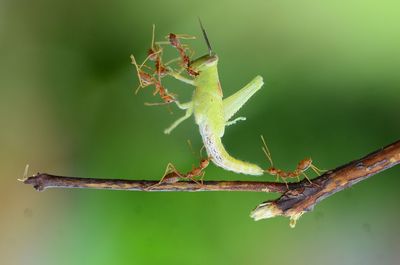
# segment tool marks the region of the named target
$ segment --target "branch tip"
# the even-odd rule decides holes
[[[264,219],[273,218],[273,217],[282,216],[288,217],[290,218],[289,227],[294,228],[297,222],[297,220],[307,211],[296,211],[284,212],[275,201],[267,201],[259,205],[251,212],[250,217],[257,221]]]
[[[259,205],[250,213],[250,217],[257,221],[274,217],[279,216],[283,214],[282,210],[278,208],[275,202],[271,201],[266,201],[268,202],[264,202]]]
[[[36,175],[33,175],[24,179],[25,180],[19,180],[21,181],[25,184],[29,184],[33,186],[35,190],[39,191],[43,191],[46,187],[45,182],[47,181],[43,178],[45,178],[46,174],[42,174],[38,172]]]

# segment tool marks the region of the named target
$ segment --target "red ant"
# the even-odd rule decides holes
[[[295,170],[291,172],[287,172],[280,169],[274,167],[273,164],[271,154],[267,146],[263,136],[261,136],[262,141],[264,146],[262,148],[263,151],[271,164],[271,167],[268,168],[264,171],[273,176],[276,176],[276,180],[282,179],[285,183],[288,189],[289,188],[286,179],[291,178],[297,178],[299,182],[300,180],[299,176],[302,175],[312,184],[311,180],[308,177],[304,172],[310,168],[318,175],[323,171],[318,168],[312,164],[312,159],[310,158],[306,158],[300,161],[297,166]]]
[[[167,75],[170,75],[178,79],[186,79],[180,76],[179,72],[176,72],[169,67],[167,65],[181,59],[183,68],[187,71],[189,75],[194,76],[198,75],[198,73],[192,70],[190,66],[190,61],[189,57],[186,53],[187,47],[180,43],[179,39],[190,39],[195,37],[184,35],[177,35],[172,33],[167,36],[170,42],[154,42],[155,30],[155,26],[153,25],[151,48],[149,50],[146,59],[139,66],[133,55],[131,55],[132,63],[136,68],[140,84],[136,90],[135,94],[142,88],[152,85],[156,86],[153,95],[159,94],[163,102],[164,103],[144,103],[147,105],[157,105],[168,104],[176,101],[175,96],[167,91],[167,89],[161,84],[161,79]],[[163,50],[161,44],[170,44],[178,50],[180,57],[179,57],[164,64],[162,61],[162,56]],[[148,60],[154,62],[155,66],[155,71],[145,64]],[[143,70],[144,66],[154,72],[151,74]]]
[[[195,76],[199,75],[199,73],[193,70],[190,65],[190,59],[185,50],[186,50],[181,43],[180,44],[179,38],[176,34],[170,33],[168,36],[169,41],[171,45],[177,49],[180,55],[182,61],[181,63],[182,65],[186,70],[190,76]],[[184,38],[186,37],[180,36],[180,38]]]
[[[142,88],[146,87],[150,85],[155,85],[156,89],[153,93],[153,95],[159,94],[161,98],[164,102],[164,104],[167,104],[175,101],[175,97],[171,94],[169,94],[167,90],[163,87],[159,79],[158,80],[153,76],[146,72],[142,70],[142,67],[146,65],[143,64],[139,66],[136,61],[133,55],[131,55],[132,63],[133,64],[135,65],[138,75],[139,82],[140,84],[135,93],[137,93],[140,88]],[[145,104],[148,105],[155,105],[151,103],[149,104]],[[156,103],[154,104],[158,104],[160,103]]]
[[[143,65],[139,66],[136,61],[134,56],[132,54],[131,57],[131,62],[136,68],[138,76],[139,82],[140,83],[139,86],[135,92],[136,94],[140,88],[143,88],[154,84],[153,76],[142,70]]]
[[[161,85],[161,83],[156,81],[154,84],[155,84],[156,88],[155,92],[153,92],[153,95],[159,94],[164,103],[146,103],[144,104],[150,106],[153,105],[168,104],[173,102],[176,101],[175,97],[171,94],[169,94],[167,90]]]
[[[153,93],[153,95],[159,94],[164,103],[146,103],[146,105],[153,105],[168,104],[176,101],[175,97],[167,91],[165,87],[162,86],[161,82],[161,78],[168,74],[169,70],[162,62],[161,58],[162,50],[160,46],[155,44],[154,42],[155,26],[153,25],[152,39],[151,46],[148,52],[148,55],[142,64],[139,66],[136,61],[133,55],[131,55],[132,62],[135,66],[137,71],[140,84],[135,93],[137,93],[140,88],[146,87],[150,85],[154,85],[156,89]],[[155,71],[152,75],[142,70],[143,67],[151,68],[144,64],[148,61],[146,60],[150,60],[155,62]],[[158,78],[154,77],[155,74]]]
[[[161,184],[166,183],[170,184],[175,183],[181,180],[190,180],[200,185],[203,185],[203,181],[204,175],[205,174],[204,169],[209,165],[210,159],[211,158],[204,158],[200,160],[199,166],[196,167],[192,166],[192,170],[184,174],[179,172],[172,163],[168,163],[167,167],[163,176],[160,181],[156,184],[149,187],[148,189],[150,189]],[[193,148],[190,140],[186,141],[188,142],[189,147],[193,154],[194,154]],[[201,157],[204,146],[203,146],[200,150],[200,155]],[[199,182],[194,178],[201,176],[200,178],[200,182]]]
[[[209,164],[210,158],[206,158],[201,160],[199,166],[197,167],[193,167],[192,170],[184,174],[179,172],[175,167],[173,164],[169,163],[168,164],[165,172],[164,175],[158,183],[151,186],[146,189],[150,190],[154,187],[160,185],[164,183],[172,184],[182,180],[190,180],[200,185],[204,184],[203,183],[204,174],[205,174],[204,170]],[[195,178],[200,176],[200,182],[198,182]]]
[[[155,26],[153,23],[152,40],[151,47],[148,51],[148,59],[155,62],[155,64],[156,72],[159,78],[163,77],[168,74],[169,70],[162,64],[161,58],[162,53],[162,49],[159,45],[155,45],[154,39],[155,31]]]

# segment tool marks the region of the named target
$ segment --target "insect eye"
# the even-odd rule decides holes
[[[212,55],[211,57],[210,55],[206,62],[206,64],[211,64],[218,60],[218,56],[216,55]]]

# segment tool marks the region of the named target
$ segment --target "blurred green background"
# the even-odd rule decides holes
[[[257,74],[263,75],[266,84],[239,112],[248,119],[227,129],[223,140],[229,152],[239,158],[267,166],[267,162],[260,149],[260,133],[266,137],[276,165],[291,170],[301,158],[311,156],[319,167],[329,169],[357,158],[399,139],[400,87],[400,3],[396,1],[217,1],[101,1],[1,0],[0,5],[0,162],[1,174],[0,211],[0,264],[359,264],[400,264],[399,204],[399,167],[388,170],[324,201],[300,219],[295,229],[290,229],[286,217],[256,222],[249,218],[249,212],[262,201],[275,198],[278,194],[238,193],[149,193],[87,190],[49,190],[39,193],[17,181],[22,175],[26,164],[30,164],[30,175],[38,171],[71,176],[146,179],[159,179],[169,161],[182,170],[189,170],[199,159],[187,148],[186,139],[190,139],[196,151],[201,148],[201,140],[193,120],[187,121],[168,136],[161,132],[182,113],[174,108],[172,116],[165,106],[145,107],[142,103],[158,101],[151,94],[152,89],[144,89],[135,97],[138,80],[129,57],[133,53],[140,60],[144,59],[151,40],[151,27],[155,22],[157,40],[171,32],[201,36],[197,16],[201,17],[220,60],[220,78],[225,95],[229,95],[243,86]],[[258,179],[232,173],[210,166],[205,179]],[[192,88],[170,79],[166,84],[184,100],[189,99]],[[203,40],[189,41],[200,55],[206,51]]]

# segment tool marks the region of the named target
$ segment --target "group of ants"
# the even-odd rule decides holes
[[[139,65],[133,55],[131,55],[132,63],[136,68],[139,81],[139,85],[135,92],[136,94],[142,88],[154,85],[155,87],[154,96],[159,95],[162,101],[161,103],[144,103],[147,105],[162,105],[172,103],[176,101],[176,95],[169,93],[167,89],[162,85],[161,79],[175,71],[169,65],[177,61],[181,68],[177,73],[180,74],[185,71],[190,77],[195,77],[200,74],[191,68],[191,58],[194,53],[186,44],[182,44],[180,39],[193,39],[196,37],[190,35],[169,33],[166,37],[167,41],[154,42],[154,27],[153,25],[153,35],[151,45],[147,53],[147,58]],[[276,181],[282,180],[289,190],[287,179],[297,178],[299,182],[301,174],[312,184],[305,172],[310,168],[319,176],[323,170],[316,167],[312,162],[312,158],[305,158],[298,163],[296,169],[292,171],[284,171],[273,166],[272,158],[263,136],[261,136],[263,144],[262,150],[272,166],[268,168],[264,172],[276,177]],[[192,181],[203,186],[204,170],[209,164],[211,158],[207,157],[200,160],[199,166],[193,167],[191,171],[185,173],[181,173],[170,163],[169,163],[163,176],[158,183],[149,187],[151,189],[164,183],[169,184],[184,180]],[[162,45],[170,45],[176,49],[180,56],[163,64],[162,57],[163,49]],[[153,62],[154,68],[145,64],[149,61]]]

